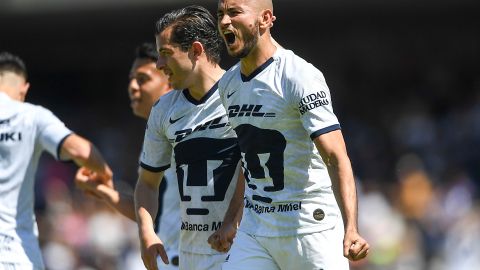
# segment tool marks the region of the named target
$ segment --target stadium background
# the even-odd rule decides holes
[[[479,201],[480,167],[480,2],[472,0],[400,0],[390,1],[370,0],[358,1],[346,0],[298,1],[278,0],[274,2],[277,20],[272,31],[278,42],[317,66],[325,75],[333,96],[334,107],[340,120],[359,186],[360,230],[373,246],[369,259],[353,265],[351,269],[470,269],[478,269],[480,265],[480,207]],[[145,41],[153,41],[154,23],[164,12],[190,4],[202,4],[215,14],[217,1],[153,0],[102,0],[94,1],[68,0],[1,0],[0,5],[0,51],[9,51],[21,56],[26,62],[32,86],[26,100],[49,108],[76,132],[89,138],[96,143],[114,168],[117,188],[130,191],[136,179],[137,158],[143,137],[144,122],[131,114],[126,90],[134,46]],[[38,170],[37,208],[43,252],[49,269],[134,269],[139,257],[136,228],[132,223],[75,191],[71,183],[75,169],[73,165],[57,163],[45,155]],[[221,63],[225,69],[235,62],[225,55]]]

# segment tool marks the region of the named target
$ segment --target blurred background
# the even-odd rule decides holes
[[[361,232],[373,247],[368,258],[352,265],[352,269],[465,270],[480,269],[480,54],[480,2],[476,0],[365,0],[361,1],[345,0],[274,0],[276,21],[272,32],[278,42],[313,64],[323,72],[332,93],[335,112],[340,120],[358,184],[359,200],[359,224]],[[9,51],[22,57],[28,66],[31,88],[26,101],[48,107],[74,131],[92,140],[104,154],[114,169],[116,186],[126,192],[132,192],[136,179],[136,172],[145,123],[132,115],[127,95],[128,76],[135,46],[145,41],[154,42],[154,22],[166,12],[190,4],[201,4],[216,14],[216,0],[0,0],[0,51]],[[56,162],[49,156],[44,156],[38,170],[36,203],[42,248],[48,269],[56,270],[83,269],[142,269],[135,224],[75,190],[72,184],[75,166]],[[223,55],[222,66],[227,68],[237,61]]]

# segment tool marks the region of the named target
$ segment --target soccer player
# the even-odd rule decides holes
[[[38,241],[38,231],[34,213],[34,182],[35,174],[41,153],[45,150],[59,160],[72,160],[80,166],[84,166],[94,172],[102,182],[108,186],[112,187],[111,177],[112,172],[97,149],[87,140],[73,133],[51,112],[43,107],[24,102],[29,86],[25,64],[19,57],[3,51],[0,55],[0,269],[45,269]]]
[[[228,123],[225,109],[221,104],[217,89],[217,82],[225,72],[219,65],[222,41],[216,27],[215,18],[205,9],[198,6],[190,6],[166,14],[156,24],[156,39],[159,56],[157,67],[165,72],[175,90],[161,97],[152,109],[147,125],[144,141],[139,177],[135,191],[135,201],[143,261],[148,270],[157,269],[156,257],[160,256],[164,262],[168,262],[164,249],[164,244],[152,230],[152,214],[156,212],[156,195],[164,170],[170,166],[172,153],[178,179],[182,225],[180,235],[180,261],[179,268],[185,270],[218,270],[227,255],[212,249],[207,242],[208,237],[220,227],[236,184],[244,186],[244,181],[240,173],[240,152],[235,134]]]
[[[148,119],[153,104],[162,96],[171,91],[168,79],[164,72],[156,68],[156,63],[158,59],[158,55],[155,44],[151,43],[144,43],[137,47],[135,54],[135,58],[130,71],[130,81],[128,87],[128,92],[131,103],[130,103],[132,110],[135,115],[144,119]],[[167,169],[164,176],[167,186],[163,195],[158,197],[163,200],[161,204],[162,207],[161,216],[157,218],[158,226],[156,226],[158,235],[164,242],[167,248],[166,252],[171,263],[167,266],[163,265],[161,269],[178,269],[178,249],[180,221],[179,203],[178,186],[174,169]],[[88,193],[93,194],[131,220],[136,221],[133,194],[125,194],[103,184],[90,177],[89,171],[84,168],[80,168],[77,173],[75,181],[78,187]]]
[[[358,260],[367,256],[369,245],[357,232],[357,201],[355,184],[351,166],[338,120],[333,112],[331,96],[322,73],[316,68],[290,51],[278,47],[272,42],[270,30],[274,18],[272,0],[218,0],[218,28],[225,42],[229,54],[241,61],[228,70],[219,82],[219,94],[228,114],[229,120],[238,137],[247,184],[243,217],[234,242],[230,250],[228,261],[223,266],[223,270],[246,269],[252,270],[303,269],[348,269],[348,260]],[[224,226],[232,224],[225,219]]]

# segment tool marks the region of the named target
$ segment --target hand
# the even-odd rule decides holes
[[[232,224],[223,223],[221,227],[208,238],[208,242],[211,246],[211,248],[220,252],[224,252],[224,253],[229,251],[235,237],[237,230],[236,226]]]
[[[91,171],[84,167],[82,167],[77,170],[74,181],[77,188],[81,190],[87,195],[88,195],[92,196],[98,199],[102,199],[103,198],[99,192],[98,194],[98,189],[97,191],[98,186],[102,184],[98,174]]]
[[[97,176],[96,178],[103,184],[110,188],[114,189],[113,180],[113,173],[109,167],[107,165],[105,169],[104,167],[104,171],[96,174]]]
[[[369,249],[369,245],[366,240],[361,237],[356,231],[348,231],[345,233],[345,237],[343,242],[344,246],[344,257],[345,257],[352,261],[356,261],[360,260],[364,258],[368,255]]]
[[[156,235],[153,235],[150,240],[141,240],[141,255],[144,265],[147,270],[158,270],[157,257],[159,256],[165,264],[169,264],[168,256],[167,255],[162,242]]]

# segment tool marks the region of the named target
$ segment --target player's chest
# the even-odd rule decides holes
[[[201,106],[186,106],[180,107],[172,111],[166,121],[166,134],[169,140],[174,146],[179,143],[187,139],[196,138],[213,138],[221,136],[223,134],[228,134],[232,132],[226,114],[224,107],[218,102],[211,104],[205,104]]]
[[[284,96],[280,86],[270,85],[266,83],[252,82],[247,82],[245,83],[238,83],[226,93],[226,105],[228,118],[233,127],[246,123],[253,123],[258,126],[265,125],[273,125],[281,120],[289,117],[290,106]]]

